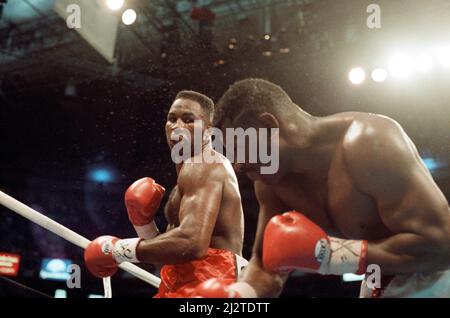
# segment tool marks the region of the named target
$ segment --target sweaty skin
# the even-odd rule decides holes
[[[277,297],[280,293],[287,276],[269,274],[262,266],[262,240],[265,227],[272,216],[291,210],[300,211],[321,227],[330,235],[343,238],[368,240],[368,264],[379,264],[383,275],[444,270],[450,268],[450,211],[448,203],[420,158],[417,149],[398,123],[386,117],[372,114],[351,112],[320,118],[309,116],[299,111],[294,122],[276,118],[270,114],[262,115],[265,122],[280,128],[280,144],[284,148],[280,152],[280,170],[276,176],[264,176],[259,174],[258,165],[241,164],[236,168],[253,179],[257,199],[260,206],[258,226],[252,258],[241,279],[255,287],[259,297]],[[228,120],[227,127],[239,125]]]
[[[212,149],[210,141],[205,141],[201,150],[203,154],[208,151],[210,155],[218,156],[222,159],[220,163],[200,163],[186,162],[175,166],[178,174],[177,184],[172,191],[165,207],[165,214],[168,224],[166,232],[150,240],[142,240],[137,249],[137,256],[140,261],[157,264],[179,264],[198,259],[204,256],[209,248],[222,249],[241,255],[243,242],[244,224],[243,213],[237,179],[232,166],[228,160]],[[171,141],[170,137],[174,129],[179,128],[189,129],[193,137],[194,120],[202,120],[206,123],[202,108],[197,102],[187,99],[177,99],[170,108],[166,125],[166,138],[171,149],[177,143]],[[193,158],[202,154],[194,154]],[[206,130],[208,125],[204,124]]]

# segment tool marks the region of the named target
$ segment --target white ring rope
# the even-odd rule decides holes
[[[84,249],[86,248],[90,241],[84,237],[62,225],[8,195],[1,191],[0,192],[0,204],[2,205],[51,232]],[[158,288],[161,281],[160,278],[150,273],[131,263],[125,262],[117,265],[123,270],[144,281],[157,288]],[[103,279],[105,294],[105,298],[110,298],[112,295],[110,279],[109,277]]]

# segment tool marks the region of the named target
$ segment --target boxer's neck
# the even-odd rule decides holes
[[[203,155],[205,151],[214,151],[212,145],[211,138],[209,138],[202,141],[201,151],[197,154],[195,154],[190,158],[193,162],[195,156],[201,156]],[[180,172],[184,163],[183,161],[182,163],[176,164],[176,170],[178,176]]]
[[[290,123],[291,128],[287,130],[288,136],[287,135],[288,147],[287,156],[290,160],[289,167],[291,167],[290,172],[305,174],[312,174],[316,175],[322,172],[326,174],[330,165],[333,156],[338,143],[348,124],[331,117],[316,117],[299,113],[295,121]]]

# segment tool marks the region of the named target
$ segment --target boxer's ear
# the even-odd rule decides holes
[[[259,121],[261,122],[263,126],[270,129],[271,128],[279,128],[279,122],[276,117],[272,114],[267,112],[264,112],[258,116]]]

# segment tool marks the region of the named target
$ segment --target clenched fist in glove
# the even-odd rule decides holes
[[[359,240],[349,240],[330,237],[317,225],[303,215],[295,211],[291,211],[280,215],[274,216],[268,223],[264,232],[263,249],[263,263],[265,268],[271,272],[283,273],[297,269],[309,272],[316,272],[322,274],[333,274],[340,275],[346,273],[355,273],[360,274],[365,273],[367,264],[367,241]]]
[[[136,249],[141,239],[139,238],[125,239],[121,240],[116,237],[110,236],[100,236],[89,244],[85,250],[84,255],[85,262],[88,269],[94,276],[102,278],[114,275],[118,268],[118,264],[126,261],[135,263],[139,261],[136,256]]]
[[[166,190],[160,185],[156,183],[154,179],[146,177],[136,181],[128,188],[125,194],[125,203],[128,213],[129,220],[133,225],[139,237],[146,239],[154,238],[159,232],[153,220]]]

